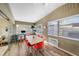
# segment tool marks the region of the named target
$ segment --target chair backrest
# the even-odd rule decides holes
[[[27,47],[31,47],[32,45],[31,46],[26,38],[25,43]]]
[[[44,41],[43,41],[39,43],[35,45],[34,44],[34,48],[39,49],[44,47]]]
[[[43,35],[38,33],[36,35],[41,38],[43,38]]]

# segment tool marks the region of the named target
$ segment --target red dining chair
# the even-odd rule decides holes
[[[33,46],[37,49],[38,49],[43,47],[44,45],[44,41],[40,42],[37,44]],[[38,33],[37,36],[41,38],[43,38],[43,35],[42,35]]]
[[[37,33],[36,35],[41,38],[46,39],[44,35]]]
[[[37,34],[37,36],[43,39],[43,41],[38,43],[39,44],[37,44],[33,46],[37,49],[39,49],[44,47],[44,36],[40,34]]]
[[[33,49],[33,45],[30,44],[26,38],[25,43],[25,44],[28,50],[27,51],[27,55],[29,55],[30,51],[30,49]]]
[[[44,46],[44,41],[40,42],[34,45],[34,48],[39,49],[43,48]]]
[[[26,38],[25,42],[27,47],[31,47],[32,46],[28,41]]]
[[[38,34],[37,36],[44,39],[43,40],[43,41],[38,43],[34,45],[34,47],[36,51],[34,52],[40,52],[41,49],[43,53],[44,49],[44,40],[46,39],[44,35]]]
[[[40,53],[44,52],[44,41],[41,42],[34,45],[34,54],[36,54],[36,56],[39,52]]]

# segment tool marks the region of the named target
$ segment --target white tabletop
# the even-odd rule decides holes
[[[29,35],[31,36],[26,36],[26,37],[30,44],[36,44],[43,41],[43,38],[41,38],[36,36],[35,35],[33,39],[33,35]]]

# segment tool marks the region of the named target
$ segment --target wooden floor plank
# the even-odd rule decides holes
[[[58,55],[66,56],[70,55],[66,53],[50,45],[49,45],[47,46],[46,47],[46,48],[50,48],[48,49],[55,51],[53,52],[60,54]]]
[[[0,47],[0,56],[3,56],[8,49],[8,46],[4,46]]]
[[[45,50],[49,53],[50,53],[50,56],[61,56],[59,54],[53,51],[48,48],[47,49],[47,45]]]
[[[26,47],[24,42],[21,42],[12,44],[11,45],[9,52],[8,50],[5,55],[12,56],[27,56],[27,47]],[[36,51],[35,54],[29,55],[30,56],[34,55],[35,56],[63,56],[64,54],[64,56],[68,55],[63,52],[59,50],[58,50],[52,46],[50,45],[46,45],[44,49],[45,50],[38,53]],[[33,51],[34,51],[34,50],[33,49]],[[33,52],[32,51],[32,53],[33,53]]]

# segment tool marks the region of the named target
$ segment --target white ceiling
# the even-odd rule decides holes
[[[36,22],[47,15],[51,12],[53,11],[60,6],[64,4],[60,3],[47,3],[49,4],[45,3],[11,3],[9,4],[13,15],[15,19],[15,20],[20,21],[29,22],[33,23]]]

